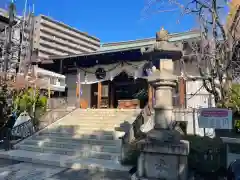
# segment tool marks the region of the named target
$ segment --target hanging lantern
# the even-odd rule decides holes
[[[155,72],[157,70],[156,66],[153,66],[152,68],[152,72]]]
[[[135,81],[138,77],[138,72],[139,71],[135,70],[134,75],[134,79]]]
[[[105,72],[104,68],[98,68],[95,73],[96,78],[99,79],[104,79],[106,76],[106,70]]]
[[[109,72],[110,76],[110,81],[113,81],[113,76],[111,71]]]
[[[148,62],[144,64],[143,69],[143,76],[148,76],[152,74],[153,70],[153,66],[152,62]]]

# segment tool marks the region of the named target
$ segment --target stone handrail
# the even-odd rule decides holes
[[[130,151],[136,148],[136,142],[137,142],[146,136],[143,135],[145,135],[141,130],[142,125],[148,122],[150,116],[151,117],[153,113],[153,112],[149,105],[148,105],[143,109],[142,109],[138,116],[133,119],[130,121],[125,122],[120,125],[120,127],[116,127],[115,130],[115,131],[122,135],[117,137],[122,140],[122,146],[121,161],[124,162],[124,161],[127,157],[129,152]]]
[[[119,138],[124,140],[128,139],[128,143],[134,141],[134,139],[138,139],[139,136],[143,136],[142,135],[140,128],[141,130],[142,125],[148,122],[150,116],[151,117],[153,113],[153,112],[149,105],[146,105],[137,116],[138,117],[133,117],[135,118],[129,121],[125,121],[124,123],[120,124],[120,127],[116,127],[115,130],[120,132],[124,132],[124,134],[120,137]]]

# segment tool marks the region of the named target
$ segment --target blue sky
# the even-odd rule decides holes
[[[107,42],[131,40],[142,38],[153,37],[156,31],[163,27],[170,32],[177,32],[186,31],[197,27],[194,17],[188,16],[180,17],[178,11],[163,13],[156,13],[157,5],[152,5],[148,11],[144,11],[147,0],[76,0],[28,0],[30,6],[34,3],[35,7],[35,14],[43,14],[48,15],[52,18],[74,27],[97,37],[103,42]],[[16,0],[17,9],[18,13],[22,14],[25,0]],[[0,7],[4,8],[9,0],[0,0]]]

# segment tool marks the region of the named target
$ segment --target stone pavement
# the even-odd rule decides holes
[[[73,169],[63,168],[52,166],[35,164],[31,163],[26,163],[17,161],[2,159],[0,159],[0,180],[65,180],[69,179],[74,180],[126,180],[130,179],[129,175],[125,173],[125,177],[124,177],[122,172],[118,171],[100,172],[94,171],[96,170],[83,169],[79,170]]]
[[[18,161],[7,159],[0,159],[0,168],[12,165],[20,163],[20,161]]]
[[[114,171],[100,172],[92,171],[87,169],[81,170],[67,169],[47,179],[48,180],[65,180],[69,179],[74,180],[129,180],[131,176],[126,173],[124,177],[123,174],[123,173],[119,171]]]
[[[29,163],[25,163],[21,162],[22,163],[18,163],[3,167],[0,168],[0,180],[40,180],[44,180],[64,170],[64,168],[61,168],[52,166],[33,164]]]

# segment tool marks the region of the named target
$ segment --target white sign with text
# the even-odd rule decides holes
[[[199,117],[198,119],[199,123],[199,127],[202,128],[206,128],[223,129],[232,129],[232,110],[227,109],[215,108],[202,108],[200,111]]]

